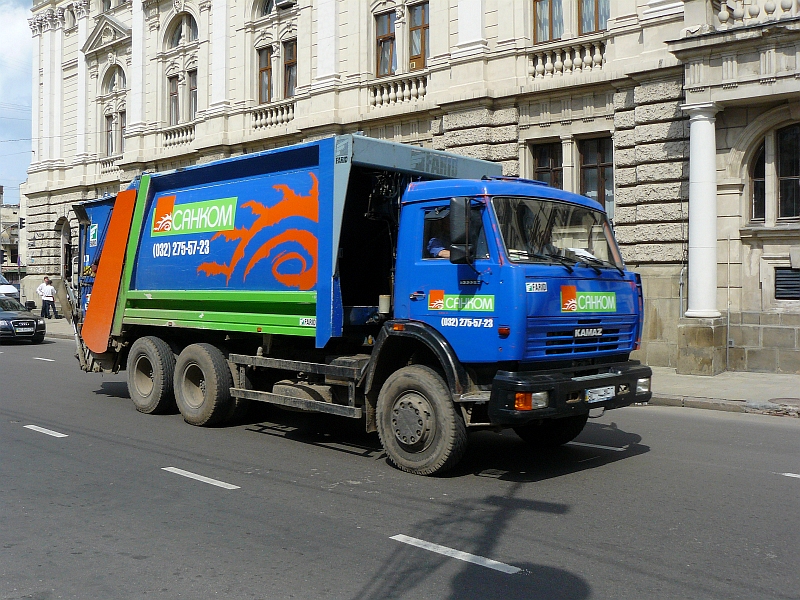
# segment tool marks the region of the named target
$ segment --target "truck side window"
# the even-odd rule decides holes
[[[423,244],[422,254],[424,259],[449,258],[450,253],[449,208],[445,207],[439,207],[435,209],[426,211],[424,219]],[[476,242],[476,259],[485,259],[489,257],[485,233],[482,226],[482,211],[481,207],[474,207],[471,214],[471,225],[473,229],[472,237]]]

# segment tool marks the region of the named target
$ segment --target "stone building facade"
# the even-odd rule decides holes
[[[800,278],[800,191],[793,197],[800,153],[792,160],[791,133],[800,121],[800,8],[795,0],[710,1],[702,0],[57,0],[35,4],[30,22],[34,45],[33,160],[23,192],[28,199],[30,273],[67,274],[77,242],[71,203],[118,191],[144,170],[164,170],[340,133],[354,132],[500,162],[506,174],[540,179],[600,200],[611,215],[627,263],[643,274],[647,321],[639,357],[652,365],[674,366],[683,372],[713,373],[728,369],[800,372],[800,299]]]

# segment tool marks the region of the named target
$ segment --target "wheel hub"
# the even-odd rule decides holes
[[[433,417],[433,411],[429,402],[424,396],[416,392],[410,392],[399,397],[393,405],[391,418],[392,428],[396,438],[403,446],[417,450],[424,449],[434,437],[435,431],[435,421]]]

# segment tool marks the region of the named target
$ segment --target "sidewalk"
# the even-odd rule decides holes
[[[713,377],[706,376],[678,375],[673,368],[653,367],[652,392],[651,404],[694,408],[800,417],[800,375],[764,373],[734,372],[725,372]],[[47,337],[73,340],[72,326],[65,318],[47,320]]]

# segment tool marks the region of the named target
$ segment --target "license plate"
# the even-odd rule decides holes
[[[20,328],[16,328],[16,332],[19,333],[34,333],[35,329],[32,327],[18,327]]]
[[[599,402],[613,398],[615,394],[615,386],[604,386],[606,387],[595,388],[586,390],[586,400],[588,403]]]

